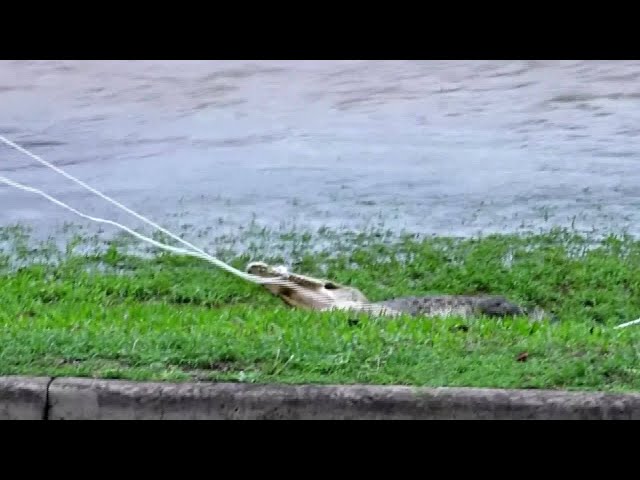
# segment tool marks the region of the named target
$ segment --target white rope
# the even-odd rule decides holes
[[[261,284],[277,282],[240,271],[212,256],[199,248],[145,217],[141,215],[59,168],[10,140],[0,134],[0,141],[59,173],[64,176],[137,218],[159,230],[192,249],[199,254],[193,256],[207,260],[230,273],[252,282]],[[158,242],[140,234],[116,222],[86,215],[49,195],[39,190],[2,177],[3,182],[14,187],[43,196],[52,202],[82,217],[96,222],[109,224],[124,230],[142,240],[177,253],[192,254],[186,250],[173,247]]]
[[[317,293],[303,288],[296,283],[279,278],[267,278],[249,274],[237,269],[208,254],[203,250],[185,240],[92,187],[40,157],[1,135],[0,141],[48,167],[123,210],[164,233],[192,249],[192,251],[167,245],[140,234],[129,228],[114,221],[91,216],[85,214],[40,190],[11,180],[0,175],[0,182],[28,192],[35,193],[83,218],[99,223],[106,223],[121,229],[142,240],[162,249],[181,254],[193,256],[210,262],[228,272],[253,283],[262,284],[272,284],[286,286],[295,290],[302,291],[307,295],[315,296],[321,303],[328,303],[326,299]],[[613,327],[617,329],[640,324],[640,318]],[[367,310],[379,308],[370,302],[357,305],[359,310]]]
[[[112,225],[122,229],[142,240],[152,244],[160,248],[174,252],[198,257],[209,260],[208,255],[203,255],[199,253],[184,249],[170,246],[156,241],[150,238],[140,234],[125,226],[113,221],[87,215],[38,189],[13,181],[3,176],[0,176],[0,182],[28,192],[35,193],[68,210],[79,216],[98,223],[104,223]]]
[[[14,181],[0,175],[0,182],[19,189],[39,195],[81,217],[94,222],[108,224],[124,230],[139,239],[149,243],[159,248],[175,253],[193,256],[210,262],[231,273],[251,282],[261,284],[271,284],[284,285],[296,289],[302,290],[302,287],[292,282],[277,278],[266,278],[249,274],[236,269],[230,266],[216,258],[205,253],[195,252],[185,249],[174,247],[154,240],[114,221],[88,215],[81,212],[65,203],[38,189]],[[312,295],[316,293],[305,290],[305,293]],[[320,302],[325,299],[319,298]]]
[[[640,319],[636,319],[636,320],[631,321],[618,325],[613,328],[617,329],[624,328],[630,326],[640,324]]]
[[[105,223],[125,231],[139,239],[162,249],[175,253],[193,256],[207,261],[230,273],[250,282],[263,285],[271,284],[285,286],[294,290],[301,291],[306,295],[314,297],[321,304],[329,305],[331,302],[317,292],[302,287],[296,283],[280,278],[267,278],[243,272],[208,254],[204,251],[150,220],[109,197],[22,147],[0,135],[0,141],[32,158],[77,183],[88,190],[163,232],[191,248],[193,251],[175,247],[159,242],[137,232],[117,222],[85,214],[39,189],[22,184],[0,175],[0,182],[4,183],[15,188],[42,196],[51,202],[81,217],[97,223]],[[358,304],[358,309],[367,310],[379,308],[370,303]]]
[[[1,135],[0,136],[0,141],[26,155],[40,163],[57,172],[107,201],[155,228],[159,230],[185,245],[194,250],[204,255],[208,255],[203,250],[190,243],[159,225],[134,211],[99,191],[40,157]]]

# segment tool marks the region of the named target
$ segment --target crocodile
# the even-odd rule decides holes
[[[544,319],[557,320],[553,315],[549,315],[539,307],[530,310],[511,301],[500,295],[437,295],[409,296],[374,302],[370,302],[359,289],[329,280],[321,279],[290,272],[283,266],[272,266],[263,262],[250,262],[246,267],[246,272],[264,278],[277,278],[286,283],[281,284],[262,284],[266,289],[292,307],[323,311],[335,309],[367,312],[380,316],[394,317],[406,314],[413,317],[431,317],[458,316],[464,318],[479,316],[498,318],[521,316],[527,317],[533,321],[539,321]]]

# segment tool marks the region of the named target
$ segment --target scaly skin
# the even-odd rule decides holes
[[[396,316],[402,314],[431,317],[455,315],[465,318],[482,315],[490,317],[527,316],[534,321],[539,321],[548,316],[539,307],[530,312],[501,296],[487,295],[435,295],[403,297],[377,302],[369,302],[365,295],[358,289],[333,282],[288,272],[284,266],[274,267],[261,262],[251,262],[245,267],[248,273],[268,278],[279,278],[296,284],[299,288],[295,289],[288,286],[274,285],[264,285],[269,291],[280,298],[289,306],[317,310],[346,309],[356,311],[368,311],[374,314],[385,316]]]

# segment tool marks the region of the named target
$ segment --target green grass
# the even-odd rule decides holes
[[[528,305],[537,304],[557,314],[559,323],[531,324],[523,318],[500,321],[489,319],[378,319],[344,312],[324,313],[291,310],[258,286],[249,284],[197,259],[161,254],[142,259],[117,242],[107,250],[79,254],[73,244],[65,251],[27,247],[23,236],[8,228],[4,233],[4,250],[0,250],[0,375],[44,375],[165,380],[210,380],[297,383],[351,383],[569,389],[623,391],[640,390],[640,326],[615,331],[611,326],[640,317],[640,242],[626,237],[587,238],[558,230],[537,234],[492,236],[467,240],[406,236],[395,238],[379,233],[319,232],[279,236],[280,246],[287,244],[290,268],[298,272],[325,277],[360,288],[371,300],[432,293],[498,293]],[[249,260],[281,261],[283,254],[274,249],[266,256],[257,256],[255,243],[242,255],[227,253],[224,260],[241,269]],[[526,362],[517,360],[526,351]],[[313,245],[325,245],[312,253]]]

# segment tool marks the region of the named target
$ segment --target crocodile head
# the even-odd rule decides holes
[[[267,284],[263,285],[266,289],[283,300],[287,305],[307,309],[320,310],[357,308],[368,302],[367,298],[357,289],[330,281],[306,276],[289,272],[285,266],[272,266],[262,262],[250,262],[246,268],[246,272],[250,274],[265,278],[277,278],[294,285]]]

